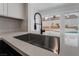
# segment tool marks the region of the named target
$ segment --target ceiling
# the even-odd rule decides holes
[[[63,3],[31,3],[32,8],[33,8],[40,11],[51,8],[59,6],[65,4]]]

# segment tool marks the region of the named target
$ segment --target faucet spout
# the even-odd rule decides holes
[[[40,30],[40,34],[43,34],[41,33],[45,32],[42,28],[42,17],[40,13],[38,12],[37,11],[34,15],[34,27],[35,31],[37,28],[36,24],[37,26],[36,19],[36,15],[39,15],[40,17],[40,26],[41,26]]]

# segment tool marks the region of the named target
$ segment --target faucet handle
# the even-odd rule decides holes
[[[42,30],[42,32],[45,32],[45,30]]]
[[[44,34],[42,33],[46,31],[41,29],[41,34]]]

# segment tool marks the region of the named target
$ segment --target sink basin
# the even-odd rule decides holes
[[[19,36],[15,36],[15,38],[16,38],[23,41],[31,44],[42,48],[46,49],[55,53],[59,54],[60,48],[60,38],[55,36],[50,36],[37,34],[29,33],[27,34],[21,35]]]

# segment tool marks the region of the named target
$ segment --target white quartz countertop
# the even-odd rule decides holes
[[[33,45],[25,42],[17,39],[13,37],[15,36],[24,35],[22,34],[27,34],[29,32],[17,32],[15,33],[9,33],[0,35],[0,39],[1,37],[3,41],[4,41],[18,52],[22,54],[23,55],[27,55],[25,54],[32,56],[54,56],[55,54],[55,56],[57,55],[52,52],[47,50]]]

